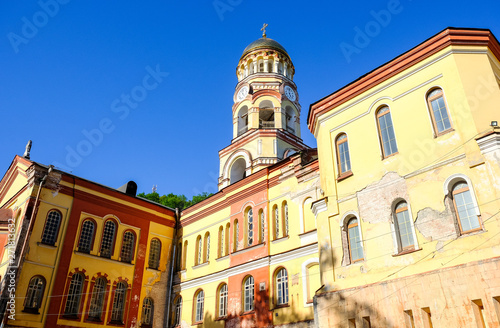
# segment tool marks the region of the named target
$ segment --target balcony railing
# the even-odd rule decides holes
[[[266,121],[260,120],[259,124],[259,128],[262,129],[267,129],[274,128],[275,126],[275,122],[273,121]]]
[[[246,125],[244,126],[238,130],[238,136],[239,136],[248,131],[248,125]]]

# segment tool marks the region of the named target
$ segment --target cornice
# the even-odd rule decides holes
[[[495,57],[500,59],[500,45],[490,30],[478,29],[447,28],[413,48],[370,72],[331,94],[310,105],[307,122],[310,130],[314,135],[319,116],[365,92],[371,88],[385,81],[435,54],[444,49],[451,46],[468,46],[485,47],[489,48]]]

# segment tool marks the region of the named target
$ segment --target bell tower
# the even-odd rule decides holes
[[[297,151],[310,148],[302,142],[300,135],[300,114],[301,110],[297,88],[293,80],[295,70],[289,55],[283,46],[274,40],[267,38],[266,31],[267,24],[264,24],[262,37],[248,45],[243,52],[236,69],[236,73],[238,80],[233,99],[235,103],[232,107],[233,127],[233,138],[230,145],[219,151],[220,165],[219,190],[263,168],[273,164]]]

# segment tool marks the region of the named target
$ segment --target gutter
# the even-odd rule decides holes
[[[176,207],[175,212],[175,216],[176,224],[174,230],[173,246],[171,252],[169,272],[169,281],[167,287],[166,301],[165,307],[166,315],[164,317],[163,327],[167,328],[171,325],[169,325],[171,319],[170,315],[171,311],[170,305],[172,300],[173,288],[173,277],[176,260],[177,247],[178,235],[178,229],[180,225],[180,209]]]

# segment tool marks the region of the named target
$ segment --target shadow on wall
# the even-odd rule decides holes
[[[316,310],[315,316],[319,324],[314,327],[329,328],[360,327],[365,328],[377,327],[392,328],[396,327],[384,314],[376,310],[376,303],[384,301],[380,297],[388,297],[389,295],[380,296],[370,295],[362,289],[358,289],[345,291],[337,291],[333,285],[332,291],[321,293],[321,288],[315,297]],[[328,266],[334,268],[341,266],[341,259],[334,258],[331,248],[327,249],[322,246],[320,252],[320,266]]]

